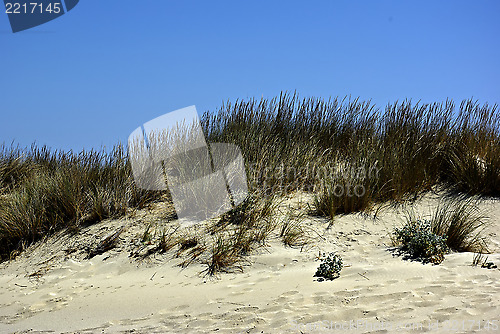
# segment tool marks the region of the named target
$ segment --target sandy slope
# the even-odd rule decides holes
[[[145,264],[131,261],[125,248],[114,250],[87,260],[62,252],[71,246],[71,238],[62,235],[32,249],[14,261],[0,265],[0,332],[10,332],[147,333],[246,332],[251,333],[312,332],[355,333],[375,332],[382,333],[432,333],[500,332],[500,270],[471,267],[472,253],[450,254],[440,266],[406,261],[392,254],[388,232],[403,222],[401,209],[387,207],[381,210],[375,220],[372,216],[352,215],[339,218],[330,226],[325,219],[308,218],[306,222],[313,240],[307,249],[284,248],[277,240],[250,258],[252,265],[245,268],[244,273],[222,274],[219,279],[209,279],[198,274],[205,268],[197,263],[181,271],[174,260],[166,262],[164,258],[153,258]],[[319,283],[313,276],[319,262],[315,260],[320,251],[336,251],[342,255],[345,266],[339,279]],[[493,255],[488,260],[500,265],[500,201],[485,201],[481,206],[482,212],[490,217]],[[94,226],[88,231],[87,238],[100,229],[109,230],[121,225],[129,226],[128,233],[139,233],[140,229],[133,229],[138,219],[106,222]],[[438,201],[430,195],[418,203],[419,212],[426,214]],[[488,330],[483,327],[488,320],[494,321]],[[400,326],[417,326],[415,330],[400,328]],[[294,197],[290,205],[300,205]]]

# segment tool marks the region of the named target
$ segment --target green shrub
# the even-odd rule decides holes
[[[326,279],[327,280],[332,280],[338,278],[343,267],[343,262],[341,256],[336,254],[332,252],[327,255],[323,253],[320,258],[321,262],[314,276],[315,277],[319,277],[319,281]]]
[[[433,233],[431,229],[431,222],[423,220],[410,220],[405,226],[400,229],[395,228],[395,236],[402,244],[402,251],[407,252],[411,258],[422,260],[425,264],[427,262],[440,263],[444,259],[444,255],[449,250],[446,243],[446,238]]]

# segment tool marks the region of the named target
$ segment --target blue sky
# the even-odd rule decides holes
[[[216,109],[226,99],[272,97],[283,90],[296,91],[302,96],[322,97],[350,95],[371,100],[382,108],[389,102],[409,98],[426,102],[442,101],[450,97],[457,102],[473,97],[481,102],[500,103],[500,39],[499,0],[463,1],[260,1],[82,0],[74,9],[62,17],[30,30],[12,34],[6,13],[0,13],[0,35],[2,74],[0,78],[0,143],[27,146],[34,142],[56,149],[73,149],[109,147],[118,142],[126,142],[129,133],[142,124],[167,112],[195,104],[199,112]]]

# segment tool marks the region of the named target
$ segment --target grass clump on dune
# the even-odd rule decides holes
[[[208,142],[230,143],[238,146],[243,154],[251,196],[237,208],[226,215],[208,231],[214,236],[239,227],[237,243],[229,243],[238,249],[234,254],[248,253],[255,246],[263,243],[276,225],[268,217],[274,199],[300,190],[315,193],[315,212],[332,218],[336,215],[369,210],[376,202],[399,201],[415,198],[439,184],[456,193],[483,196],[500,196],[500,118],[496,106],[481,105],[471,100],[464,101],[457,109],[452,101],[428,104],[405,101],[388,104],[383,111],[370,102],[349,98],[304,98],[284,92],[272,99],[230,101],[214,112],[206,112],[202,117],[202,126]],[[4,147],[0,154],[0,259],[7,259],[38,239],[62,229],[78,230],[78,226],[94,223],[106,218],[124,215],[129,208],[137,208],[153,201],[168,200],[168,192],[141,190],[134,184],[128,154],[118,145],[111,153],[91,151],[78,153],[55,151],[35,147],[25,150]],[[300,226],[291,225],[281,228],[285,244],[295,245],[301,243]],[[220,239],[215,254],[213,269],[226,261],[216,259],[228,243]],[[160,247],[166,251],[174,247],[174,241],[168,233]],[[456,239],[450,234],[447,243]]]
[[[447,199],[440,203],[432,215],[430,219],[419,219],[413,213],[408,212],[406,219],[406,223],[401,229],[395,229],[394,233],[396,241],[402,244],[401,250],[409,255],[410,258],[419,259],[425,263],[430,262],[437,264],[441,263],[444,259],[444,255],[450,251],[465,252],[473,252],[480,253],[487,252],[487,240],[482,233],[486,225],[485,218],[479,215],[473,198],[464,199],[458,198],[453,199]]]
[[[140,206],[150,201],[159,199],[159,193],[144,191],[135,187],[124,151],[118,145],[112,153],[83,152],[79,154],[59,152],[51,152],[44,147],[23,151],[17,149],[8,151],[4,148],[0,155],[0,178],[3,182],[0,186],[1,191],[0,204],[0,258],[4,259],[13,256],[31,243],[60,229],[68,228],[75,231],[82,225],[94,223],[109,217],[117,217],[123,215],[127,208]]]
[[[487,241],[482,232],[487,224],[486,218],[479,214],[477,207],[474,203],[478,200],[474,198],[468,198],[464,199],[458,198],[446,200],[437,208],[432,220],[432,228],[433,232],[439,235],[445,236],[447,245],[450,249],[460,252],[480,252],[487,251]]]
[[[452,101],[431,104],[415,103],[407,100],[390,104],[382,111],[369,102],[349,98],[324,100],[316,98],[299,99],[296,94],[282,93],[278,98],[229,102],[213,113],[206,113],[203,118],[203,127],[210,141],[227,142],[238,145],[242,150],[247,166],[247,171],[253,187],[276,193],[286,194],[299,189],[316,192],[316,212],[333,218],[336,212],[340,214],[368,210],[377,202],[412,199],[440,184],[453,192],[490,196],[499,196],[498,186],[500,178],[500,117],[496,106],[482,105],[472,100],[463,101],[458,109]]]

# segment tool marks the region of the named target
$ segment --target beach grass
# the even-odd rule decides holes
[[[447,199],[441,203],[436,210],[432,218],[432,231],[436,234],[446,237],[447,246],[454,251],[479,252],[488,252],[487,241],[484,235],[483,231],[487,226],[487,219],[478,211],[477,206],[478,199],[473,197],[464,198],[456,197],[457,198]]]
[[[208,233],[215,238],[211,246],[203,244],[203,250],[212,254],[205,261],[208,273],[214,274],[230,266],[236,266],[254,248],[265,244],[265,240],[275,231],[287,246],[303,245],[304,233],[299,219],[282,224],[272,219],[279,198],[298,190],[315,194],[313,213],[333,218],[337,215],[370,210],[375,204],[390,201],[401,202],[418,197],[437,186],[457,196],[500,197],[500,117],[496,105],[481,104],[473,100],[465,100],[457,108],[453,101],[427,104],[408,100],[391,103],[382,110],[369,101],[349,98],[300,98],[297,94],[284,92],[275,98],[239,100],[225,103],[217,110],[204,113],[201,118],[207,141],[237,144],[244,157],[250,195],[244,202],[209,225]],[[127,152],[120,144],[110,152],[100,151],[64,152],[36,146],[25,148],[3,146],[0,156],[0,256],[2,260],[12,258],[32,243],[61,229],[75,233],[82,226],[125,215],[132,209],[141,208],[152,202],[169,201],[169,194],[164,191],[142,190],[135,185]],[[469,204],[454,206],[458,213],[453,217],[441,210],[436,230],[448,236],[449,247],[458,250],[476,251],[477,246],[469,237],[477,221],[467,215],[471,210]],[[156,233],[159,253],[182,247],[182,240],[172,231],[163,230]]]

